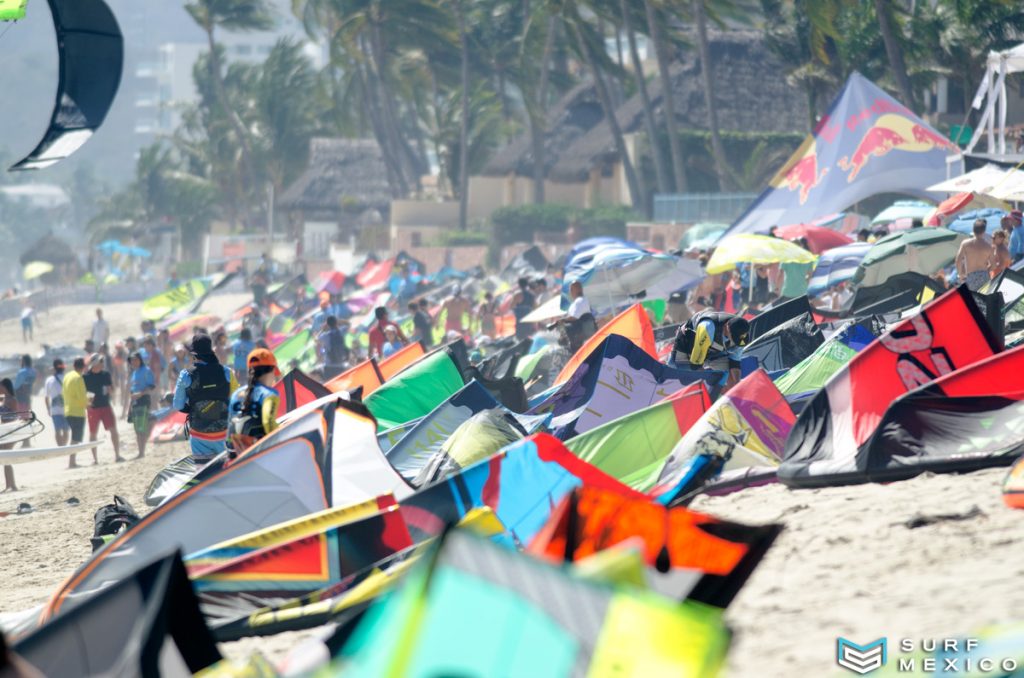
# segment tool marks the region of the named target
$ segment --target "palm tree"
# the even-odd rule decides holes
[[[915,100],[903,55],[903,51],[897,32],[900,28],[894,15],[894,8],[891,0],[873,0],[879,27],[885,46],[889,61],[890,68],[905,105],[913,109],[915,105]]]
[[[208,61],[208,66],[218,102],[237,136],[241,149],[241,167],[245,182],[250,183],[253,177],[252,152],[248,131],[243,124],[240,117],[230,104],[224,83],[220,53],[217,48],[214,31],[219,27],[232,31],[243,31],[266,30],[273,26],[273,18],[266,0],[194,0],[186,5],[186,10],[206,35],[210,54]]]
[[[644,0],[644,5],[648,28],[647,34],[653,44],[657,63],[662,96],[663,115],[669,140],[669,146],[673,169],[675,192],[684,194],[688,189],[683,155],[676,121],[673,94],[674,89],[671,80],[669,68],[672,60],[660,28],[662,19],[658,14],[653,0]]]

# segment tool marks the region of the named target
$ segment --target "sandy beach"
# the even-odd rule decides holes
[[[783,522],[786,529],[726,614],[735,635],[726,675],[736,676],[838,675],[834,655],[836,635],[865,643],[881,636],[921,639],[967,634],[984,626],[1016,619],[1024,596],[1015,577],[1024,574],[1024,564],[1017,560],[1024,538],[1024,514],[1003,506],[999,486],[1006,471],[998,469],[961,476],[925,476],[896,484],[793,491],[780,486],[762,487],[729,496],[699,499],[693,508],[747,523]],[[143,512],[142,495],[156,470],[187,452],[184,444],[150,446],[146,459],[115,465],[109,441],[100,448],[100,464],[69,471],[64,459],[17,466],[20,492],[0,495],[0,534],[0,612],[13,612],[41,604],[66,577],[89,556],[94,511],[118,493]],[[79,345],[93,318],[93,306],[64,307],[42,316],[36,339]],[[221,649],[234,658],[256,649],[277,660],[311,631],[227,644]],[[115,338],[138,330],[138,304],[112,304],[104,307]],[[0,323],[0,355],[24,350],[17,320]],[[238,294],[213,298],[207,309],[222,314],[242,301]],[[26,515],[13,514],[20,502],[30,503],[34,510]],[[124,454],[135,456],[134,441],[124,440]],[[53,441],[49,429],[40,436],[42,445]],[[947,519],[911,528],[943,514]],[[119,422],[125,439],[131,438],[127,424]],[[65,502],[74,496],[80,503],[74,507]]]

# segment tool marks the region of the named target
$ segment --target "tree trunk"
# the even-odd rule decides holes
[[[662,96],[662,105],[665,122],[666,132],[669,138],[669,145],[673,169],[675,190],[679,193],[687,193],[688,187],[680,141],[677,128],[674,108],[673,89],[670,74],[670,59],[664,44],[652,0],[644,0],[645,9],[648,26],[648,34],[654,47],[659,74]]]
[[[657,139],[653,109],[650,98],[643,69],[636,42],[636,37],[631,23],[629,3],[625,0],[620,0],[620,10],[622,14],[629,49],[636,79],[643,107],[645,127],[648,138],[655,171],[657,185],[659,193],[667,193],[671,190],[668,182],[667,169]]]
[[[896,28],[891,12],[888,0],[874,0],[877,18],[892,72],[904,104],[911,109],[915,109],[915,102],[914,95],[907,71],[900,43],[895,32]]]
[[[215,94],[233,130],[238,137],[240,146],[240,168],[242,179],[243,195],[254,179],[252,160],[252,151],[247,130],[239,117],[232,108],[229,102],[223,78],[221,63],[214,36],[214,25],[210,23],[204,27],[207,36],[208,46],[210,51],[209,68],[214,87]],[[243,209],[241,219],[244,229],[249,226],[248,209]]]
[[[592,47],[584,38],[578,26],[572,25],[572,29],[575,34],[575,38],[591,72],[602,108],[613,137],[617,153],[623,165],[633,205],[644,200],[644,194],[636,172],[628,153],[623,133],[618,123],[608,88],[597,62],[597,57],[594,53]]]
[[[459,228],[462,232],[467,230],[468,211],[468,188],[469,178],[468,165],[469,122],[469,46],[465,15],[464,1],[460,0],[456,4],[456,11],[460,36],[461,62],[461,109],[459,163]]]
[[[556,17],[550,16],[547,22],[547,31],[541,57],[539,81],[536,91],[536,98],[529,114],[529,119],[533,160],[533,202],[538,205],[545,202],[546,167],[544,142],[547,128],[547,94],[552,56],[554,48],[557,25]]]
[[[720,134],[717,106],[714,100],[712,76],[711,52],[707,34],[707,22],[704,4],[705,0],[693,0],[693,10],[697,25],[697,32],[701,66],[701,71],[705,102],[707,109],[709,130],[711,135],[711,148],[720,191],[725,191],[732,188],[732,182],[728,171],[727,162]]]

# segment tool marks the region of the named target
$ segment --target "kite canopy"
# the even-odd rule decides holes
[[[731,270],[739,263],[760,264],[767,264],[787,262],[804,263],[813,263],[816,259],[815,255],[800,247],[783,239],[760,235],[740,234],[727,236],[719,242],[706,267],[706,271],[710,276]]]
[[[113,13],[103,0],[48,0],[56,31],[59,65],[59,74],[55,107],[43,138],[31,153],[11,167],[11,171],[47,168],[69,156],[82,146],[102,124],[115,98],[122,75],[124,48],[122,34]]]
[[[936,378],[989,357],[999,351],[1000,347],[966,287],[958,287],[924,307],[920,313],[901,322],[851,359],[804,407],[787,441],[784,457],[778,476],[785,484],[797,487],[865,482],[862,460],[865,448],[878,431],[889,403],[909,391],[930,383]]]
[[[908,272],[929,276],[944,268],[954,261],[962,235],[948,229],[930,227],[913,229],[891,234],[875,242],[862,261],[853,278],[858,285],[867,287],[879,285],[896,275]]]

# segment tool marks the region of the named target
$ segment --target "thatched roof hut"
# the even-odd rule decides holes
[[[391,198],[386,169],[379,146],[374,139],[313,138],[308,169],[281,196],[278,204],[284,210],[302,213],[306,220],[335,221],[341,225],[357,227],[366,220],[365,214],[385,215],[388,211]]]

